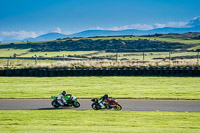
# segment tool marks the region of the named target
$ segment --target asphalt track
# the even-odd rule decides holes
[[[179,112],[200,112],[200,100],[142,100],[122,99],[118,99],[119,104],[121,105],[123,109],[121,110],[132,111],[160,111]],[[0,110],[92,110],[91,105],[92,103],[90,99],[79,99],[79,101],[81,105],[79,108],[68,107],[64,107],[56,109],[51,106],[51,99],[0,99]]]

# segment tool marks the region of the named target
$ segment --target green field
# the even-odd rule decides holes
[[[129,98],[152,99],[200,99],[200,77],[0,77],[0,98],[49,98],[54,95],[57,95],[64,90],[70,93],[79,98],[90,98],[99,97],[106,93],[113,97],[118,98]]]
[[[38,58],[39,57],[41,56],[44,57],[53,57],[67,55],[80,55],[92,53],[96,52],[94,51],[68,51],[52,52],[29,52],[29,49],[0,49],[0,57],[8,57],[12,56],[12,58],[14,54],[17,54],[17,57],[35,57],[36,54]]]
[[[200,45],[187,49],[189,50],[193,50],[200,49]]]
[[[180,39],[168,38],[163,38],[155,37],[157,38],[151,37],[146,37],[143,39],[147,38],[146,39],[154,40],[155,39],[159,41],[172,42],[177,42],[187,44],[199,44],[200,42],[200,40],[191,40],[193,39],[189,40]]]
[[[34,43],[41,43],[52,42],[54,40],[49,40],[45,41],[40,41],[26,42],[27,41],[23,42],[14,42],[14,44],[21,44]],[[7,45],[12,43],[0,43],[0,45]]]
[[[96,40],[100,39],[105,40],[115,39],[128,40],[134,40],[143,39],[147,39],[155,41],[157,40],[158,41],[173,42],[177,42],[187,44],[196,44],[200,43],[200,40],[194,40],[190,39],[192,40],[187,40],[175,38],[166,38],[152,37],[141,37],[137,36],[139,37],[133,37],[128,36],[124,37],[102,37],[90,38],[88,39]]]
[[[110,52],[104,52],[94,53],[98,51],[69,51],[51,52],[29,52],[29,49],[0,49],[0,57],[8,57],[12,56],[12,58],[14,54],[17,54],[17,57],[35,57],[36,54],[38,58],[39,57],[55,57],[59,56],[60,57],[70,55],[82,55],[95,53],[93,55],[89,55],[91,56],[85,55],[89,58],[94,57],[103,57],[101,58],[109,57],[116,58],[116,53]],[[143,53],[141,52],[121,52],[123,53],[118,53],[118,59],[136,60],[143,60]],[[146,61],[153,60],[153,58],[164,58],[169,57],[169,52],[145,52],[145,59]],[[197,52],[174,52],[176,53],[171,53],[171,57],[182,56],[197,56]],[[193,49],[197,49],[199,48],[198,46]]]
[[[19,59],[8,59],[10,60],[6,59],[0,59],[0,64],[2,64],[6,65],[7,63],[8,62],[9,62],[11,66],[17,65],[16,66],[20,65],[33,64],[35,63],[35,60],[31,60]],[[60,61],[52,60],[37,60],[37,63],[53,63],[58,62]]]
[[[73,39],[73,38],[71,39],[75,41],[77,40],[84,39],[99,40],[99,39],[106,40],[114,39],[129,40],[147,39],[155,41],[157,40],[160,41],[173,42],[177,42],[187,44],[199,44],[200,42],[200,40],[190,39],[191,40],[186,40],[178,38],[169,38],[153,37],[147,37],[135,36],[129,37],[131,36],[117,36],[113,37],[102,37],[88,38]],[[35,41],[30,43],[41,43],[52,42],[52,40],[48,40],[50,41]],[[16,42],[13,44],[25,44],[28,42]],[[0,43],[0,45],[4,45],[9,44],[11,43]],[[63,40],[58,40],[61,41],[65,41],[65,39]]]
[[[143,52],[124,52],[122,53],[117,53],[118,57],[118,60],[124,60],[122,59],[131,60],[137,60],[142,61],[143,59]],[[156,60],[153,58],[168,58],[169,56],[169,52],[144,52],[144,60],[147,61]],[[170,57],[172,58],[175,57],[180,56],[178,57],[191,56],[197,56],[197,52],[173,52],[175,53],[171,53]],[[107,52],[103,52],[95,55],[92,56],[95,57],[104,57],[102,56],[116,58],[116,53]]]
[[[75,133],[92,132],[90,133],[97,132],[114,132],[123,133],[127,132],[130,133],[135,132],[144,133],[163,133],[167,132],[176,133],[200,133],[200,113],[176,112],[157,112],[159,111],[151,112],[146,112],[124,111],[118,111],[120,112],[114,111],[70,111],[64,110],[60,111],[55,111],[0,111],[0,129],[2,133],[7,132],[71,132]]]
[[[14,54],[21,55],[19,54],[27,53],[29,49],[0,49],[0,57],[8,57],[12,56],[12,58]]]
[[[70,55],[80,55],[93,53],[96,51],[62,51],[58,52],[30,52],[24,55],[18,57],[33,57],[31,56],[37,55],[38,57],[42,56],[43,57],[52,57],[61,56],[65,55],[63,56]]]

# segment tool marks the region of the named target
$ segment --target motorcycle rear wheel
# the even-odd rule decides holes
[[[118,111],[122,109],[121,105],[115,105],[117,106],[113,108],[117,111]]]

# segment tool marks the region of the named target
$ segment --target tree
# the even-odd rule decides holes
[[[16,52],[15,54],[14,52],[13,57],[16,58],[17,56]]]

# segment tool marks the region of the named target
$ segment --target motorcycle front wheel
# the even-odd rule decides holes
[[[52,101],[51,103],[54,108],[58,108],[59,106],[56,101]]]
[[[95,103],[94,103],[90,106],[95,110],[99,110],[101,108]]]
[[[80,103],[78,102],[76,102],[76,105],[72,105],[76,108],[80,107]]]
[[[113,108],[117,111],[118,111],[122,109],[121,105],[115,105],[117,106]]]

